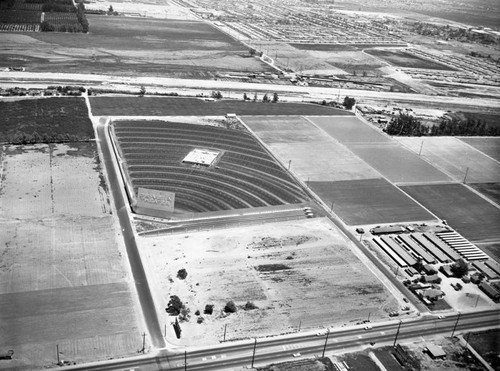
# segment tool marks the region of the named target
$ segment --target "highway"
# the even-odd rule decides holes
[[[140,371],[160,370],[185,370],[185,358],[187,362],[187,370],[223,370],[241,367],[250,366],[254,347],[254,339],[242,341],[221,344],[210,347],[201,347],[172,350],[162,350],[156,354],[129,359],[108,361],[99,363],[63,368],[69,370],[124,370],[133,368]],[[454,314],[441,319],[431,316],[424,316],[414,319],[403,319],[401,323],[397,320],[378,324],[374,323],[371,329],[366,330],[361,326],[339,329],[331,329],[328,338],[326,353],[360,346],[369,346],[370,342],[377,344],[383,343],[392,345],[399,327],[398,341],[438,334],[450,336],[457,322],[458,315]],[[301,333],[257,340],[255,355],[255,365],[261,365],[292,360],[294,353],[300,353],[302,358],[308,357],[321,356],[326,340],[326,329],[318,336],[314,333]],[[500,313],[497,309],[485,311],[461,314],[458,323],[456,333],[473,329],[498,327],[500,323]]]
[[[106,135],[106,128],[101,122],[97,127],[97,139],[103,156],[102,161],[104,165],[108,176],[109,188],[112,194],[125,245],[141,307],[148,331],[151,338],[150,340],[154,347],[159,348],[165,347],[165,342],[162,335],[154,303],[139,253],[137,247],[129,216],[123,195],[121,191],[121,185],[118,179]]]

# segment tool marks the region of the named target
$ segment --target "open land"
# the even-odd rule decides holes
[[[473,183],[468,185],[497,204],[500,205],[500,183]]]
[[[201,21],[183,20],[166,20],[146,18],[114,17],[88,15],[90,34],[73,34],[49,32],[45,33],[17,34],[5,34],[0,41],[0,65],[25,67],[31,71],[43,72],[90,73],[94,72],[127,75],[153,74],[167,76],[213,78],[216,71],[245,71],[258,72],[273,71],[270,67],[248,53],[248,48],[211,26]]]
[[[251,115],[352,115],[351,112],[320,105],[299,103],[274,103],[248,102],[229,100],[221,100],[212,102],[197,98],[148,97],[133,97],[99,96],[99,97],[89,97],[92,110],[93,116],[224,116],[228,113],[235,113],[240,116]]]
[[[9,138],[14,138],[18,132],[30,135],[35,132],[42,138],[44,135],[55,139],[66,140],[70,139],[86,140],[94,138],[94,134],[90,120],[88,117],[88,110],[83,98],[73,97],[53,97],[41,99],[23,99],[8,101],[0,101],[0,111],[2,114],[0,117],[0,137]]]
[[[500,138],[491,137],[473,138],[467,137],[469,138],[459,138],[464,142],[472,146],[487,155],[499,162],[500,162]]]
[[[0,249],[2,257],[0,268],[0,320],[3,334],[0,338],[0,348],[15,350],[15,360],[0,366],[17,369],[37,369],[54,365],[57,361],[54,348],[58,344],[62,359],[78,363],[133,355],[142,345],[140,333],[143,328],[130,286],[131,276],[122,249],[118,243],[113,218],[110,213],[107,194],[102,185],[95,143],[63,144],[20,146],[4,146],[2,165],[2,181],[0,191]]]
[[[160,321],[169,324],[173,320],[165,312],[170,295],[177,295],[190,311],[190,322],[181,322],[182,336],[178,341],[171,330],[167,332],[167,339],[174,344],[213,344],[223,339],[224,328],[227,324],[226,340],[294,332],[302,321],[302,329],[311,329],[334,324],[341,325],[365,319],[370,311],[372,318],[384,318],[391,309],[398,306],[396,300],[360,259],[353,244],[328,219],[318,218],[313,220],[275,223],[239,228],[158,237],[139,238],[138,243],[157,305]],[[238,311],[229,315],[221,312],[228,300],[233,300],[238,307]],[[176,277],[178,270],[183,268],[187,269],[187,277],[184,281]],[[206,304],[214,304],[213,315],[202,314]],[[245,311],[242,307],[249,301],[259,308]],[[203,324],[196,323],[199,317],[204,317]],[[194,314],[196,310],[202,311],[199,316]]]
[[[370,49],[365,51],[365,52],[369,54],[383,59],[389,62],[393,65],[398,67],[415,68],[427,69],[442,70],[453,70],[453,69],[445,65],[438,63],[436,63],[426,59],[418,57],[412,54],[408,53],[403,50],[388,50]]]
[[[456,181],[464,181],[474,183],[491,183],[500,181],[500,163],[490,157],[485,155],[478,149],[457,138],[451,137],[396,137],[394,138],[417,154],[418,154],[422,148],[420,157],[426,160],[437,168],[448,174]],[[489,146],[486,141],[487,148],[491,148]]]
[[[419,202],[440,218],[446,220],[450,226],[466,238],[480,247],[486,252],[496,259],[500,259],[499,250],[494,246],[500,241],[500,231],[498,227],[500,220],[500,209],[466,187],[461,184],[443,184],[439,185],[403,186],[400,188]]]
[[[428,212],[389,182],[384,179],[365,179],[360,180],[329,182],[310,182],[309,185],[314,192],[321,198],[326,205],[333,205],[333,211],[337,215],[347,224],[352,225],[357,225],[431,220],[436,218]]]

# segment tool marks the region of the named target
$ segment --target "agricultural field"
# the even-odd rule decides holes
[[[141,333],[144,329],[134,292],[131,288],[132,280],[124,247],[120,243],[97,159],[95,143],[73,143],[69,144],[42,144],[27,146],[4,146],[1,164],[2,181],[0,189],[0,252],[2,259],[0,270],[0,320],[2,324],[1,349],[14,349],[15,360],[0,364],[0,369],[40,369],[54,366],[57,361],[55,349],[57,343],[63,360],[79,363],[134,355],[142,345]]]
[[[472,188],[499,205],[500,205],[500,183],[473,183],[467,185]]]
[[[499,250],[495,246],[500,240],[500,230],[498,226],[500,223],[500,209],[487,201],[461,184],[444,184],[440,185],[427,185],[405,186],[399,187],[427,208],[441,219],[445,219],[450,226],[466,238],[477,245],[491,256],[499,260],[500,256]]]
[[[332,138],[322,130],[312,124],[310,120],[321,119],[317,117],[297,117],[283,116],[281,117],[242,117],[242,119],[250,128],[270,149],[274,155],[278,157],[285,166],[290,165],[291,171],[303,181],[331,181],[375,178],[380,176],[377,172],[347,149]],[[347,115],[342,117],[328,117],[331,122],[351,120]]]
[[[235,113],[240,116],[249,115],[353,115],[350,112],[319,105],[299,103],[276,103],[248,102],[229,100],[222,100],[211,102],[196,98],[150,97],[119,97],[103,96],[93,97],[89,98],[93,116],[224,116],[228,113]]]
[[[188,236],[182,234],[147,238],[139,237],[137,241],[156,303],[160,322],[169,325],[173,319],[165,311],[170,295],[177,295],[189,311],[187,321],[181,321],[182,337],[177,340],[171,326],[167,326],[167,340],[173,344],[184,345],[213,344],[223,340],[224,328],[227,324],[226,340],[256,337],[296,331],[300,323],[303,330],[353,323],[367,318],[369,312],[372,320],[388,318],[388,312],[398,307],[398,302],[377,278],[373,272],[364,265],[365,257],[361,256],[353,244],[327,218],[316,218],[308,220],[274,223],[193,233]],[[237,312],[229,314],[221,311],[230,299],[237,305]],[[213,304],[213,314],[203,314],[206,304]],[[188,274],[185,279],[177,278],[177,272],[184,268]],[[247,302],[253,303],[257,308],[244,310]]]
[[[419,57],[409,53],[403,50],[388,50],[374,49],[370,49],[365,51],[367,53],[387,61],[393,65],[397,67],[424,69],[442,70],[449,71],[453,71],[454,69],[448,66]]]
[[[256,57],[250,57],[247,47],[235,41],[215,28],[201,21],[166,20],[149,18],[113,17],[88,15],[90,34],[72,33],[74,34],[46,32],[27,35],[7,34],[0,39],[0,65],[11,65],[17,59],[22,58],[22,65],[32,72],[93,73],[111,74],[118,73],[129,76],[146,75],[154,74],[169,77],[214,78],[219,71],[246,71],[254,73],[273,71],[268,65],[263,63]]]
[[[475,148],[499,162],[500,162],[500,138],[491,137],[471,138],[467,138],[461,137],[460,140]]]
[[[6,138],[9,141],[19,138],[19,134],[23,134],[31,136],[36,132],[38,137],[48,140],[86,140],[94,138],[94,133],[91,121],[88,116],[88,111],[84,98],[72,97],[53,97],[49,98],[24,99],[8,101],[0,101],[0,111],[2,114],[0,117],[0,137]]]
[[[435,217],[410,198],[396,187],[384,179],[364,179],[359,180],[328,182],[310,182],[309,186],[321,199],[326,205],[331,207],[334,213],[348,225],[358,225],[421,221],[433,220]]]
[[[417,155],[421,151],[421,158],[427,161],[445,173],[450,175],[455,181],[471,183],[485,183],[500,182],[500,163],[490,157],[485,155],[479,150],[470,145],[460,139],[452,137],[427,137],[423,138],[415,137],[396,137],[394,138]],[[491,148],[486,141],[485,143],[486,148]]]

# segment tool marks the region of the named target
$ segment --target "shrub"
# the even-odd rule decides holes
[[[196,310],[195,315],[199,316],[200,315],[200,311],[198,310]]]
[[[201,316],[197,318],[197,323],[200,324],[204,322],[204,318]]]
[[[205,314],[211,315],[213,313],[213,309],[214,305],[210,304],[208,304],[205,306],[204,313]]]
[[[167,308],[165,309],[168,314],[176,316],[179,315],[183,306],[183,305],[179,297],[175,295],[171,295],[169,300]]]
[[[245,304],[244,309],[245,310],[249,310],[258,309],[258,307],[252,302],[249,301]]]
[[[225,308],[224,306],[224,312],[229,313],[235,313],[237,310],[235,303],[233,301],[229,301],[226,304]]]
[[[177,273],[177,278],[178,278],[182,280],[186,278],[187,277],[187,273],[186,269],[182,268],[184,269],[180,269]]]

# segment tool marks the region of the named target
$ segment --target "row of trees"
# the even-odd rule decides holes
[[[271,103],[276,103],[279,101],[279,97],[278,93],[274,92],[272,97],[271,99],[267,93],[262,97],[262,102],[266,103],[273,102]],[[256,102],[258,101],[258,97],[257,93],[254,94],[253,99],[248,96],[247,93],[244,93],[243,96],[243,101],[251,101]]]
[[[44,133],[40,134],[36,131],[29,133],[19,131],[14,134],[6,138],[8,143],[17,145],[21,145],[41,143],[62,143],[69,142],[86,141],[91,139],[89,138],[83,138],[77,135],[67,134],[69,133],[63,134]]]
[[[384,130],[390,135],[401,136],[488,136],[500,136],[500,127],[487,126],[486,123],[480,120],[475,120],[470,118],[466,120],[460,120],[456,118],[450,119],[443,119],[439,124],[430,127],[422,124],[421,120],[411,115],[403,113],[392,119]]]

